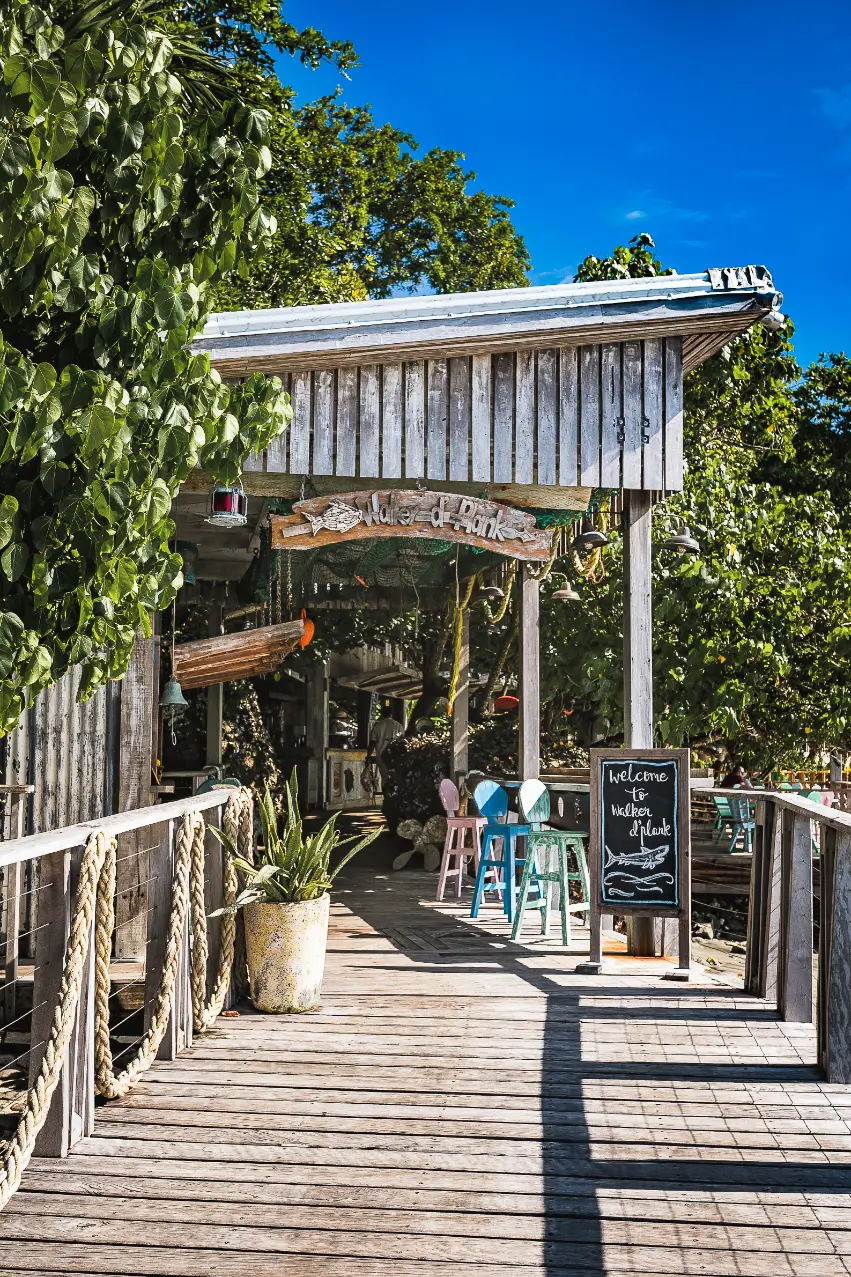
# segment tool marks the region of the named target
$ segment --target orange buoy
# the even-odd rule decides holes
[[[315,625],[312,619],[309,618],[305,609],[301,609],[301,618],[304,624],[304,631],[299,641],[300,648],[304,650],[311,641],[315,632]]]

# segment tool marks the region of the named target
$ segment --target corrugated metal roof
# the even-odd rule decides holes
[[[229,312],[212,315],[193,349],[208,352],[225,374],[265,369],[395,358],[442,357],[478,349],[504,349],[543,343],[603,341],[678,334],[720,333],[716,347],[780,305],[782,299],[765,267],[748,266],[681,275],[443,295],[411,296],[374,301]]]

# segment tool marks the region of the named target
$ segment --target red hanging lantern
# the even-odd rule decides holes
[[[247,523],[248,499],[240,481],[232,485],[215,484],[210,495],[209,512],[204,521],[212,525],[227,528],[243,526]]]

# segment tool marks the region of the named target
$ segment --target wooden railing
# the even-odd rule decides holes
[[[206,825],[202,813],[219,825],[229,822],[240,831],[241,846],[250,847],[251,804],[246,791],[223,787],[179,801],[137,809],[102,819],[0,843],[5,941],[4,1016],[0,1078],[5,1075],[7,1098],[15,1099],[8,1080],[25,1068],[31,1089],[40,1073],[63,997],[67,1003],[68,973],[75,913],[79,930],[80,900],[88,881],[104,898],[103,874],[93,867],[92,847],[109,845],[120,864],[123,837],[130,852],[126,859],[144,857],[141,942],[133,960],[109,963],[114,943],[106,929],[105,959],[96,969],[95,938],[103,939],[101,898],[90,920],[73,1028],[64,1053],[61,1075],[35,1143],[36,1155],[62,1156],[93,1127],[95,1086],[95,984],[98,977],[109,998],[109,1013],[97,1021],[102,1031],[107,1020],[108,1052],[115,1048],[114,1065],[116,1075],[149,1031],[153,1016],[167,1017],[167,1026],[156,1048],[156,1058],[170,1060],[192,1043],[194,988],[196,1021],[204,998],[216,987],[228,987],[219,965],[223,919],[207,917],[222,904],[228,856]],[[209,956],[204,990],[204,969],[198,970],[198,947],[195,953],[194,987],[190,933],[206,938]],[[129,1045],[116,1034],[135,1018],[142,1028]],[[165,963],[173,964],[177,949],[176,972],[164,1005]],[[29,1021],[28,1046],[18,1040]],[[185,923],[175,923],[178,899]],[[186,854],[187,837],[194,848],[194,860]],[[143,848],[137,831],[149,831]],[[25,989],[32,983],[31,1012]],[[221,1007],[221,998],[212,997],[216,1014]],[[233,955],[233,929],[231,925],[228,950]],[[109,890],[113,916],[115,893]],[[201,1015],[209,1021],[210,1006]],[[14,1137],[21,1142],[21,1126]]]
[[[782,1020],[810,1024],[816,1014],[818,1061],[829,1082],[851,1084],[851,814],[814,803],[791,792],[766,791],[740,792],[736,795],[755,804],[754,850],[751,877],[744,984],[747,992],[776,1003]],[[818,919],[817,976],[814,976],[814,855],[818,866]]]

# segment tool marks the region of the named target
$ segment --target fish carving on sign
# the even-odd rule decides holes
[[[437,492],[388,490],[355,493],[315,498],[295,503],[291,516],[272,516],[272,543],[274,548],[307,549],[344,540],[373,537],[411,537],[461,542],[526,560],[544,561],[550,553],[552,531],[537,528],[534,515],[485,499]]]

